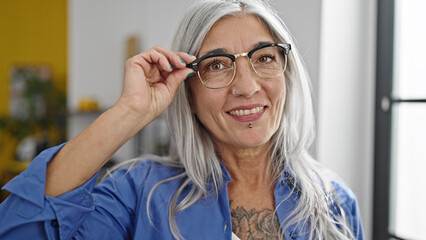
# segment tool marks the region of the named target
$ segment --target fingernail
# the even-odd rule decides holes
[[[179,60],[183,63],[185,63],[183,59],[181,59]]]
[[[187,77],[188,78],[194,75],[195,73],[196,72],[192,72],[188,74]]]
[[[171,64],[169,64],[170,69],[173,70],[173,68]]]
[[[195,57],[195,56],[191,54],[187,54],[190,55],[188,56]]]

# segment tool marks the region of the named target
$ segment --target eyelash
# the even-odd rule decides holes
[[[221,64],[222,66],[226,66],[226,64],[216,58],[215,59],[211,59],[206,65],[206,69],[204,69],[205,71],[211,69],[211,66],[215,64]]]
[[[275,58],[275,56],[269,54],[265,54],[263,55],[258,58],[257,58],[256,62],[257,61],[262,58],[266,58],[265,57],[270,59],[272,62]]]

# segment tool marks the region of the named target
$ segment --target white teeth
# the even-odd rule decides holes
[[[240,116],[254,114],[259,112],[263,110],[265,108],[263,107],[255,107],[255,108],[244,110],[235,110],[228,112],[232,115]]]

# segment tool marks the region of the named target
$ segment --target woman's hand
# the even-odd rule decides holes
[[[173,52],[160,46],[155,46],[149,50],[128,59],[125,65],[125,69],[123,89],[120,98],[117,102],[116,106],[128,108],[130,112],[139,118],[144,120],[145,124],[153,120],[166,110],[173,100],[176,92],[179,86],[193,70],[186,67],[186,63],[193,61],[195,57],[182,52]]]
[[[158,46],[129,59],[126,63],[123,88],[121,96],[115,105],[100,116],[87,128],[66,144],[50,162],[47,168],[45,194],[54,197],[76,188],[92,177],[118,149],[141,129],[165,110],[173,100],[175,93],[180,85],[193,70],[186,67],[185,62],[192,62],[196,58],[180,52],[173,52],[162,47]]]

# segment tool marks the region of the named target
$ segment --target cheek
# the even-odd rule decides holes
[[[279,100],[282,106],[281,111],[285,110],[284,109],[284,107],[286,100],[287,91],[286,91],[287,89],[285,84],[284,83],[279,94]]]
[[[194,111],[195,109],[195,113],[198,117],[203,123],[206,123],[206,121],[210,121],[214,120],[220,115],[221,109],[220,107],[221,105],[217,98],[205,95],[204,96],[197,98],[196,101]]]
[[[270,97],[272,102],[282,102],[282,104],[284,104],[286,96],[286,83],[284,79],[277,79],[277,80],[268,86],[268,94]]]
[[[283,112],[285,107],[286,97],[286,86],[284,80],[283,83],[278,86],[271,88],[271,96],[273,96],[273,99],[270,100],[274,102],[274,119],[275,125],[278,125],[281,120]]]
[[[199,87],[194,85],[191,91],[191,95],[190,99],[192,112],[198,116],[199,120],[205,125],[207,121],[211,121],[213,114],[221,110],[217,107],[221,104],[218,102],[218,98],[216,94],[212,94],[212,92],[209,92],[209,89],[203,89],[203,86]]]

